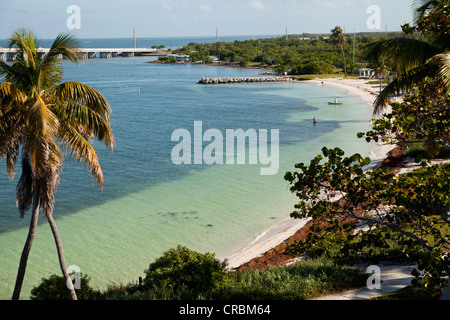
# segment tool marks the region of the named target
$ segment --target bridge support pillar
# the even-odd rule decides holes
[[[100,52],[100,58],[111,58],[111,54],[112,56],[111,52]]]

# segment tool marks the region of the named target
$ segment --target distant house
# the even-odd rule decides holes
[[[359,77],[362,78],[373,78],[376,72],[374,69],[368,68],[360,68],[362,69],[358,69],[359,73]]]
[[[174,57],[177,61],[178,62],[190,62],[192,60],[190,56],[188,55],[180,55],[174,54],[170,54],[166,56],[169,58]]]
[[[216,56],[209,56],[210,60],[214,63],[219,63],[220,62],[218,57]]]

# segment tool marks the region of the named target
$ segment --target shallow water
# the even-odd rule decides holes
[[[180,244],[201,252],[209,251],[221,256],[250,241],[274,225],[289,217],[296,200],[283,178],[286,171],[294,170],[294,163],[307,162],[321,151],[322,147],[340,147],[349,153],[367,154],[373,146],[356,138],[357,132],[367,130],[372,113],[371,107],[365,102],[338,89],[309,83],[264,83],[206,86],[195,84],[202,77],[231,76],[258,76],[260,70],[187,65],[169,65],[147,64],[148,58],[119,58],[104,60],[90,60],[75,66],[64,60],[65,80],[81,81],[97,89],[107,98],[113,110],[112,128],[117,139],[113,154],[98,142],[94,145],[98,151],[105,179],[105,188],[100,190],[84,166],[71,160],[66,160],[57,194],[54,214],[62,239],[68,265],[75,265],[92,278],[91,285],[104,289],[108,284],[135,281],[154,259],[170,248]],[[174,165],[171,160],[171,152],[176,143],[171,141],[171,132],[182,127],[193,133],[194,121],[202,121],[204,131],[213,128],[225,133],[227,129],[278,129],[280,133],[280,162],[278,174],[273,176],[260,176],[261,165]],[[22,222],[15,206],[15,188],[20,172],[16,172],[16,179],[9,183],[3,161],[0,182],[0,299],[9,299],[12,293],[18,264],[28,229],[29,213]],[[28,298],[30,289],[39,283],[42,277],[60,273],[56,250],[49,226],[41,214],[36,238],[30,256],[21,298]],[[344,106],[330,106],[326,103],[337,97],[343,102]],[[319,122],[314,126],[312,122],[314,116]]]

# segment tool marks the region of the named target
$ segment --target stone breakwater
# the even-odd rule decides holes
[[[202,84],[219,84],[242,83],[254,83],[259,82],[257,83],[266,82],[288,82],[295,81],[293,78],[289,77],[277,76],[273,76],[275,77],[225,77],[207,78],[203,78],[197,83]]]

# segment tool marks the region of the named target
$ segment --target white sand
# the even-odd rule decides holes
[[[345,78],[321,79],[319,78],[314,80],[310,80],[309,82],[319,83],[319,84],[323,82],[324,86],[330,85],[337,87],[341,89],[345,92],[354,95],[358,96],[364,101],[368,103],[373,104],[380,90],[380,85],[370,85],[366,84],[369,80],[344,79]]]
[[[289,238],[306,225],[311,220],[307,219],[297,220],[289,218],[265,232],[261,235],[246,245],[222,257],[218,257],[219,260],[227,260],[230,269],[236,268],[250,261],[255,258],[263,255],[264,253],[277,246]],[[380,86],[366,84],[367,80],[343,79],[318,79],[308,81],[326,85],[330,85],[341,88],[344,91],[360,97],[364,102],[373,104],[380,90]],[[372,169],[378,167],[389,154],[389,153],[396,145],[387,145],[379,144],[367,155],[372,159],[372,163],[364,169]]]

